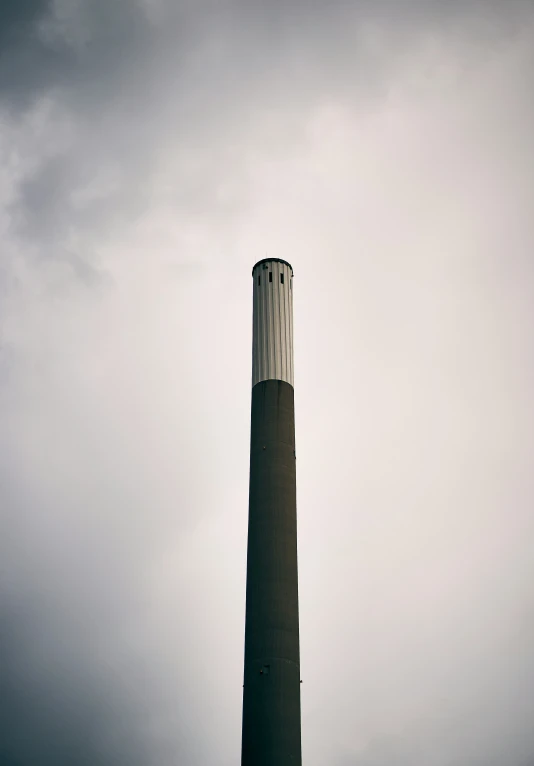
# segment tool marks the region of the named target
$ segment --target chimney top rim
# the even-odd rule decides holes
[[[293,276],[293,268],[290,263],[282,259],[276,258],[270,257],[272,258],[265,258],[255,263],[255,264],[252,270],[252,275],[254,275],[254,271],[261,265],[265,263],[274,262],[285,264],[291,271],[291,276]]]

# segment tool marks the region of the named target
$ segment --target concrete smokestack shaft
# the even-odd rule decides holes
[[[253,358],[249,510],[242,743],[242,766],[301,766],[300,677],[298,600],[295,440],[293,372],[292,267],[284,261],[265,259],[254,266]]]

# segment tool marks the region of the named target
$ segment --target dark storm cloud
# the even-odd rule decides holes
[[[122,65],[126,66],[132,57],[141,54],[143,43],[149,36],[147,18],[136,4],[125,0],[110,3],[99,0],[90,3],[70,4],[53,3],[49,0],[25,0],[21,2],[3,4],[0,15],[0,100],[15,108],[25,108],[34,99],[53,87],[82,87],[85,91],[85,99],[93,100],[95,90],[104,92],[109,84],[108,78]]]
[[[29,598],[23,591],[17,591],[11,604],[2,591],[2,608],[0,612],[0,650],[2,657],[2,670],[0,674],[0,760],[3,766],[65,766],[69,764],[115,766],[126,764],[147,764],[146,746],[141,733],[144,718],[132,703],[127,689],[119,688],[116,679],[107,675],[105,664],[98,666],[88,650],[81,649],[79,640],[74,640],[54,622],[55,614],[41,594]]]
[[[35,26],[45,15],[50,8],[51,0],[20,0],[15,3],[4,3],[0,12],[0,50],[4,52],[17,44],[31,44],[31,37]]]
[[[74,564],[76,544],[54,546],[57,556],[47,557],[24,528],[25,520],[32,518],[38,524],[39,513],[53,519],[43,497],[39,498],[17,484],[11,451],[2,444],[0,495],[2,526],[2,575],[0,587],[0,762],[6,766],[23,766],[31,764],[42,766],[65,766],[72,763],[113,765],[146,763],[146,754],[140,733],[143,723],[139,696],[133,702],[126,683],[109,672],[109,665],[98,661],[100,648],[96,640],[99,634],[108,632],[107,652],[109,657],[110,612],[102,608],[111,599],[117,608],[123,596],[117,586],[120,561],[114,577],[105,584],[98,575],[102,569],[102,561],[90,544],[78,549],[78,564]],[[83,587],[84,574],[80,569],[82,557],[88,567],[96,569],[100,602],[98,610],[91,607]],[[69,597],[65,598],[65,585],[77,583]]]
[[[188,718],[181,684],[172,667],[165,669],[164,646],[153,641],[153,630],[174,634],[175,613],[170,611],[157,628],[143,616],[149,614],[144,578],[155,534],[150,525],[159,526],[158,514],[143,515],[143,508],[117,490],[120,478],[111,479],[98,456],[88,457],[74,488],[68,465],[64,466],[59,494],[37,475],[48,459],[38,446],[33,476],[26,487],[21,484],[22,471],[16,460],[16,440],[0,439],[0,500],[2,576],[0,582],[0,761],[3,766],[66,766],[73,763],[108,766],[144,765],[161,761],[169,741],[174,755],[188,757],[188,732],[181,730]],[[11,419],[4,381],[1,407],[5,424]],[[31,441],[39,442],[38,419],[32,418]],[[60,440],[50,445],[52,454],[62,462]],[[78,451],[80,436],[71,435],[66,447]],[[174,643],[175,651],[189,651],[179,634]],[[128,508],[129,522],[117,520],[121,508]],[[152,725],[162,730],[157,742],[153,742]],[[92,405],[83,396],[78,405],[83,409]],[[168,732],[160,723],[161,718],[172,721]],[[106,460],[118,466],[107,449]],[[81,440],[89,449],[87,433]],[[169,692],[168,681],[177,689]],[[12,359],[14,369],[20,360]]]
[[[142,214],[147,202],[147,183],[153,170],[155,150],[210,155],[209,182],[198,171],[194,179],[182,173],[175,192],[185,214],[211,215],[217,206],[218,184],[226,174],[224,147],[230,143],[246,145],[258,114],[264,108],[308,110],[324,97],[357,101],[384,98],[394,61],[408,54],[419,38],[449,29],[452,39],[513,33],[526,6],[521,0],[510,1],[504,14],[498,3],[473,0],[460,4],[418,0],[371,3],[247,3],[241,2],[180,4],[98,0],[82,4],[26,2],[16,11],[4,12],[0,93],[15,122],[39,98],[48,95],[61,109],[61,119],[72,123],[70,139],[62,146],[47,150],[53,142],[54,114],[47,129],[19,150],[38,159],[14,181],[16,193],[9,209],[14,229],[57,257],[68,257],[69,247],[64,243],[72,230],[89,234]],[[118,176],[116,187],[77,204],[75,195],[89,186],[101,169],[115,168]],[[242,171],[242,162],[234,163],[236,178]]]
[[[69,67],[74,63],[67,50],[52,50],[41,43],[38,37],[38,25],[46,17],[50,7],[50,0],[24,0],[21,2],[3,3],[0,12],[0,99],[20,107],[53,81],[62,81]]]
[[[73,763],[112,766],[127,764],[146,764],[146,744],[141,733],[146,725],[147,711],[143,707],[143,695],[130,693],[139,683],[139,673],[130,672],[130,680],[110,670],[111,633],[117,633],[116,618],[125,594],[119,586],[121,562],[103,561],[107,542],[99,552],[88,541],[76,552],[76,542],[52,544],[56,554],[35,544],[24,525],[31,517],[38,524],[39,513],[53,519],[43,497],[39,498],[17,484],[12,456],[4,451],[1,462],[0,493],[2,528],[2,576],[0,585],[0,762],[6,766],[66,766]],[[84,579],[93,580],[98,608],[88,599]],[[126,646],[122,656],[129,657]],[[101,576],[105,568],[109,577]],[[105,608],[112,601],[113,609]]]
[[[25,0],[4,4],[0,14],[0,98],[21,106],[52,87],[76,88],[75,101],[81,106],[88,103],[99,109],[104,94],[117,96],[115,76],[120,72],[126,81],[140,75],[151,59],[171,50],[174,58],[191,53],[202,38],[212,34],[218,37],[226,52],[225,68],[230,71],[235,63],[242,77],[248,68],[257,66],[259,55],[262,67],[277,69],[279,56],[288,56],[290,69],[295,56],[303,56],[302,63],[344,77],[335,64],[350,61],[342,52],[347,46],[358,47],[360,41],[353,25],[372,23],[394,26],[396,40],[413,38],[425,27],[439,27],[443,23],[462,23],[467,17],[475,34],[497,27],[511,29],[529,5],[529,0],[509,0],[505,14],[498,0],[467,0],[457,3],[441,3],[436,0],[418,0],[346,3],[340,0],[328,4],[299,2],[283,3],[243,2],[155,3],[125,0],[64,3],[47,0]],[[243,55],[247,55],[247,66],[243,67]]]

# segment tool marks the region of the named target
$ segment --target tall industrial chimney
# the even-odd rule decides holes
[[[301,766],[300,672],[298,603],[295,434],[293,372],[293,270],[290,264],[280,259],[266,258],[253,267],[253,341],[250,473],[243,706],[242,737],[242,766]]]

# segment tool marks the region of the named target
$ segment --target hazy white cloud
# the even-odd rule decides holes
[[[231,764],[239,757],[244,616],[251,333],[251,266],[266,254],[288,259],[295,268],[296,387],[304,761],[308,764],[439,766],[530,766],[533,761],[534,596],[531,545],[533,534],[532,309],[534,210],[533,16],[531,3],[438,2],[298,4],[172,4],[153,3],[20,3],[1,20],[0,131],[0,228],[4,250],[0,263],[0,484],[4,675],[1,755],[7,763]]]

